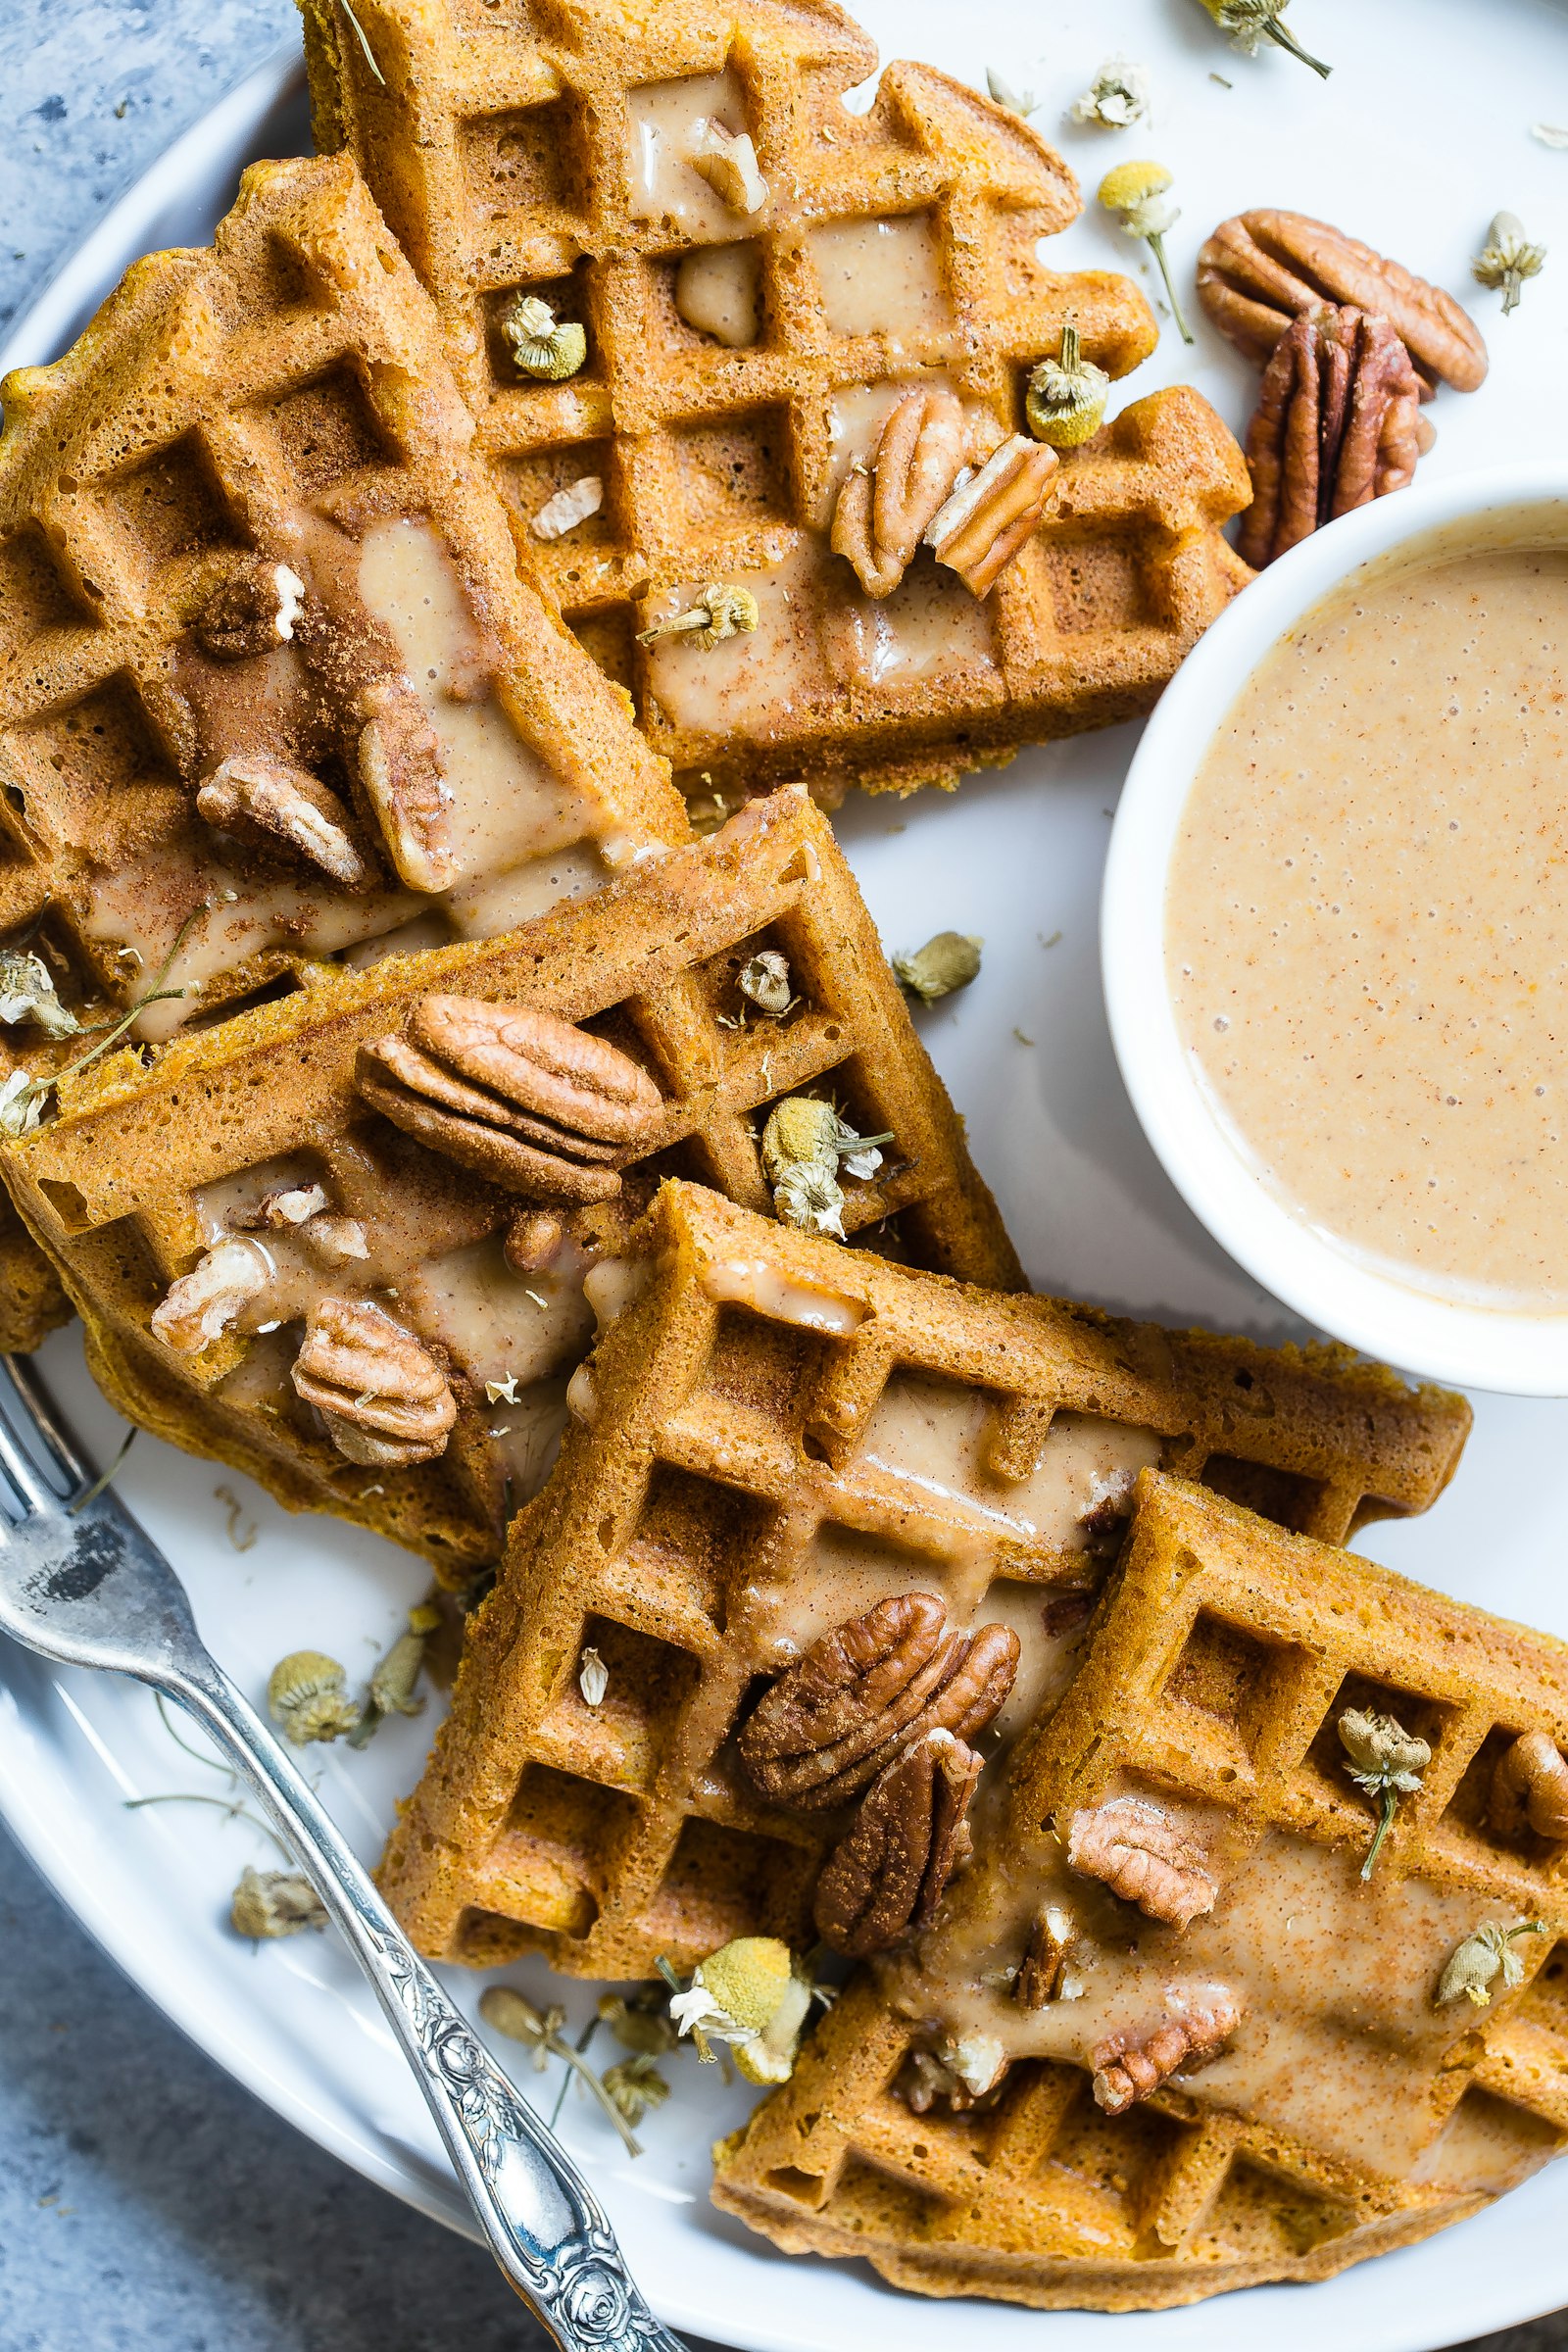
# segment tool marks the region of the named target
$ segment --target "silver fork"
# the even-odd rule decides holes
[[[605,2212],[572,2161],[492,2060],[414,1951],[316,1794],[198,1638],[186,1593],[173,1570],[112,1491],[82,1502],[91,1476],[34,1369],[22,1358],[0,1357],[0,1630],[52,1661],[126,1673],[178,1701],[211,1735],[276,1825],[370,1982],[422,2091],[502,2272],[564,2352],[685,2352],[677,2339],[653,2318],[629,2275]]]

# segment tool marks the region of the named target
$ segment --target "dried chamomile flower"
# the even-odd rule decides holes
[[[565,2010],[556,2003],[541,2012],[516,1988],[500,1984],[487,1986],[478,2003],[479,2016],[496,2032],[532,2049],[536,2071],[543,2072],[547,2067],[551,2043],[559,2036],[565,2020]]]
[[[322,1929],[328,1924],[328,1915],[310,1881],[302,1873],[279,1870],[259,1872],[248,1865],[231,1896],[230,1921],[237,1934],[253,1940],[281,1938],[309,1929]]]
[[[674,1991],[669,2012],[681,2035],[691,2034],[701,2059],[710,2062],[716,2057],[709,2038],[724,2041],[734,2049],[737,2068],[749,2082],[774,2085],[790,2079],[814,1989],[785,1943],[774,1936],[735,1938],[697,1966],[688,1989]]]
[[[752,632],[758,627],[759,610],[755,596],[742,586],[722,583],[709,583],[695,606],[638,632],[638,643],[648,646],[663,636],[684,634],[699,650],[708,650],[732,636]]]
[[[1102,207],[1119,216],[1125,234],[1149,242],[1161,273],[1172,312],[1184,343],[1194,342],[1177,298],[1164,249],[1163,236],[1180,217],[1179,209],[1167,201],[1166,193],[1173,183],[1173,176],[1165,168],[1154,162],[1131,162],[1114,169],[1102,179],[1097,195]]]
[[[628,2125],[635,2128],[649,2111],[662,2105],[670,2096],[670,2085],[658,2070],[653,2055],[640,2054],[607,2068],[602,2078],[605,2088],[617,2111]]]
[[[918,951],[895,955],[891,959],[892,969],[901,986],[929,1005],[972,982],[981,969],[982,938],[947,930],[932,937]]]
[[[1500,1977],[1502,1990],[1514,1989],[1523,1978],[1523,1960],[1512,1947],[1515,1937],[1545,1933],[1546,1923],[1539,1919],[1520,1919],[1509,1926],[1488,1921],[1458,1943],[1445,1965],[1434,1999],[1441,2006],[1462,1996],[1478,2007],[1490,2005],[1495,1981]]]
[[[345,1669],[326,1653],[303,1650],[286,1655],[272,1670],[268,1685],[269,1713],[292,1744],[328,1743],[356,1730],[362,1710],[347,1694]]]
[[[1025,391],[1025,416],[1032,437],[1057,450],[1079,446],[1099,430],[1107,402],[1110,378],[1106,371],[1082,356],[1078,327],[1070,319],[1063,327],[1059,357],[1043,359],[1030,373]]]
[[[1149,109],[1150,87],[1147,68],[1118,56],[1102,63],[1089,90],[1075,101],[1070,111],[1072,120],[1082,124],[1112,128],[1128,127],[1147,117]]]
[[[25,1068],[19,1066],[11,1071],[0,1085],[0,1136],[15,1140],[28,1134],[38,1125],[47,1092],[47,1083],[33,1080]]]
[[[1254,55],[1265,39],[1277,44],[1326,79],[1332,69],[1308,53],[1297,40],[1283,22],[1287,0],[1200,0],[1219,28],[1230,36],[1232,46],[1247,55]]]
[[[422,1603],[410,1611],[407,1627],[372,1670],[366,1704],[357,1725],[348,1736],[352,1748],[365,1747],[381,1724],[391,1715],[417,1716],[424,1711],[425,1698],[416,1694],[416,1685],[424,1664],[427,1640],[442,1627],[441,1612],[431,1603]]]
[[[789,1097],[774,1105],[764,1128],[761,1146],[764,1171],[773,1190],[775,1210],[781,1221],[844,1239],[841,1172],[863,1181],[875,1176],[883,1161],[878,1146],[893,1140],[891,1132],[861,1138],[828,1103],[807,1097]]]
[[[997,70],[987,67],[986,77],[988,92],[995,103],[1025,119],[1035,111],[1038,102],[1034,92],[1029,90],[1015,90]]]
[[[1341,1716],[1336,1729],[1349,1760],[1346,1767],[1355,1785],[1380,1801],[1381,1813],[1378,1829],[1359,1875],[1363,1881],[1369,1880],[1394,1818],[1398,1796],[1417,1792],[1432,1753],[1429,1742],[1406,1732],[1393,1717],[1351,1708]]]
[[[793,990],[789,961],[777,950],[761,950],[740,968],[736,984],[742,996],[767,1018],[781,1019],[798,1001]]]
[[[519,374],[555,382],[572,376],[583,368],[587,354],[586,330],[580,322],[559,321],[552,307],[535,295],[521,296],[502,319],[502,330],[512,350],[514,365]]]
[[[602,1702],[608,1690],[610,1678],[608,1670],[597,1647],[589,1645],[583,1649],[579,1660],[578,1683],[583,1698],[590,1709],[597,1709]]]
[[[0,951],[0,1023],[13,1024],[30,1021],[53,1039],[77,1033],[81,1023],[60,1001],[52,976],[42,958],[31,952]]]
[[[599,2019],[610,2026],[617,2040],[625,2047],[643,2056],[658,2057],[675,2047],[679,2036],[669,2015],[667,1988],[658,1982],[639,1988],[630,1995],[603,1994],[596,2005]]]
[[[1472,264],[1473,276],[1485,287],[1503,290],[1502,312],[1505,316],[1518,306],[1523,281],[1540,273],[1546,260],[1546,246],[1529,241],[1520,220],[1509,212],[1499,212],[1491,222],[1486,246]]]

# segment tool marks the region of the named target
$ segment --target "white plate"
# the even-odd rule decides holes
[[[1440,399],[1427,478],[1509,458],[1560,457],[1568,253],[1568,159],[1530,139],[1532,119],[1568,122],[1568,20],[1533,0],[1294,0],[1299,34],[1337,66],[1327,86],[1288,59],[1235,57],[1190,0],[1052,0],[1048,19],[1012,0],[876,0],[861,11],[886,53],[926,57],[976,82],[990,63],[1043,98],[1039,119],[1091,187],[1111,161],[1155,154],[1175,170],[1185,217],[1169,241],[1186,283],[1200,234],[1229,212],[1268,202],[1328,216],[1459,292],[1491,213],[1506,205],[1553,248],[1547,270],[1504,322],[1494,296],[1477,296],[1495,366],[1483,394]],[[1116,1075],[1101,1010],[1094,925],[1104,839],[1135,735],[1125,728],[1041,752],[948,798],[851,806],[839,828],[891,947],[949,925],[987,936],[981,979],[923,1024],[1037,1285],[1141,1311],[1285,1335],[1288,1320],[1197,1227],[1152,1162]],[[52,1673],[12,1650],[0,1654],[0,1808],[65,1899],[150,1996],[259,2095],[370,2177],[459,2228],[464,2219],[431,2128],[351,1966],[331,1941],[312,1936],[252,1952],[223,1928],[226,1890],[263,1842],[200,1805],[122,1809],[127,1796],[221,1785],[171,1743],[144,1692],[100,1679]],[[677,2327],[765,2352],[854,2352],[895,2335],[907,2352],[948,2352],[956,2328],[972,2352],[1007,2352],[1048,2334],[1058,2349],[1343,2345],[1347,2352],[1422,2352],[1568,2303],[1568,2172],[1547,2172],[1479,2220],[1309,2290],[1268,2289],[1170,2314],[1109,2318],[897,2298],[859,2267],[785,2260],[707,2205],[708,2143],[744,2106],[686,2057],[671,2104],[644,2130],[650,2153],[633,2165],[586,2107],[567,2101],[565,2136],[602,2193],[651,2300]],[[188,1579],[206,1639],[254,1694],[281,1650],[312,1642],[362,1668],[425,1582],[421,1566],[354,1529],[287,1515],[241,1481],[140,1440],[121,1489]],[[1568,1635],[1568,1406],[1486,1398],[1458,1481],[1429,1519],[1371,1532],[1368,1550],[1445,1590]],[[207,236],[247,156],[294,151],[306,135],[295,69],[280,57],[212,112],[116,208],[12,336],[3,364],[53,357],[138,253]],[[393,1725],[364,1756],[326,1759],[321,1780],[335,1810],[368,1859],[417,1766],[429,1719]],[[1154,123],[1116,137],[1062,127],[1061,112],[1113,47],[1153,69]],[[1241,425],[1253,376],[1200,326],[1194,354],[1172,334],[1116,402],[1187,376]],[[119,1437],[68,1332],[48,1344],[47,1368],[105,1458]],[[1054,247],[1060,266],[1139,267],[1140,251],[1092,215]],[[228,1487],[261,1532],[242,1555],[230,1548],[217,1487]],[[576,2017],[590,1996],[564,1988]]]

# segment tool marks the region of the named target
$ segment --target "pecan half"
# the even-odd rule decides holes
[[[190,1272],[176,1280],[151,1316],[152,1334],[177,1353],[196,1353],[218,1338],[270,1281],[270,1268],[263,1250],[246,1241],[223,1240],[208,1250]]]
[[[1102,2111],[1114,2117],[1149,2096],[1178,2069],[1192,2070],[1214,2058],[1241,2022],[1241,2008],[1230,1995],[1222,1993],[1190,2003],[1181,2017],[1170,2019],[1142,2042],[1124,2031],[1110,2034],[1092,2050],[1093,2095]]]
[[[1118,1896],[1139,1906],[1151,1917],[1180,1929],[1213,1908],[1220,1887],[1207,1867],[1207,1855],[1167,1812],[1147,1800],[1132,1796],[1110,1799],[1097,1807],[1075,1810],[1068,1827],[1067,1859],[1073,1870],[1102,1881]]]
[[[1037,1912],[1013,1984],[1013,1995],[1019,2006],[1030,2010],[1045,2006],[1060,1997],[1076,1938],[1071,1917],[1054,1905],[1047,1905]]]
[[[954,1872],[973,1851],[966,1817],[982,1759],[948,1731],[934,1730],[894,1757],[866,1791],[854,1824],[830,1856],[818,1881],[813,1915],[822,1939],[845,1956],[859,1958],[888,1947],[907,1930],[928,1924]]]
[[[996,1624],[969,1636],[946,1632],[947,1607],[936,1595],[917,1592],[886,1600],[817,1640],[763,1696],[738,1738],[739,1755],[756,1786],[768,1797],[808,1809],[839,1804],[877,1776],[899,1750],[939,1729],[963,1740],[975,1737],[994,1717],[1011,1689],[1020,1650],[1016,1634]]]
[[[1333,517],[1409,484],[1420,449],[1416,381],[1405,347],[1387,320],[1348,308],[1325,307],[1293,321],[1280,338],[1266,368],[1246,446],[1254,497],[1242,521],[1237,550],[1253,568],[1262,567]]]
[[[405,1035],[386,1036],[359,1049],[355,1082],[362,1096],[408,1133],[508,1190],[548,1201],[588,1202],[612,1198],[620,1189],[619,1166],[647,1147],[663,1107],[658,1090],[642,1068],[617,1049],[554,1015],[508,1004],[434,994],[419,1000]]]
[[[216,828],[274,848],[281,842],[346,887],[360,886],[369,879],[369,868],[351,838],[348,813],[338,797],[313,775],[266,754],[229,755],[200,786],[195,800],[199,815]]]
[[[376,1467],[405,1466],[442,1454],[456,1418],[456,1404],[443,1368],[420,1341],[372,1301],[329,1297],[316,1301],[291,1377],[298,1396],[321,1412],[334,1446],[351,1461]]]
[[[983,599],[1037,529],[1050,499],[1059,462],[1054,449],[1016,433],[1002,445],[971,479],[952,493],[923,535],[940,563],[956,570],[975,597]]]
[[[1385,316],[1410,354],[1427,397],[1440,380],[1461,391],[1474,391],[1486,377],[1489,357],[1479,329],[1451,296],[1327,223],[1291,212],[1260,208],[1223,221],[1200,249],[1197,284],[1201,307],[1220,331],[1251,357],[1266,360],[1290,320],[1330,301]]]
[[[451,793],[445,782],[440,746],[422,703],[408,678],[396,675],[374,679],[362,693],[365,722],[359,740],[360,775],[396,871],[409,888],[431,893],[446,890],[457,877],[458,863],[451,831]]]
[[[969,433],[959,399],[946,389],[913,387],[887,413],[869,466],[858,464],[840,489],[831,528],[831,549],[851,562],[867,595],[882,598],[898,587],[925,530],[948,498],[965,459]]]
[[[1506,1836],[1519,1836],[1527,1827],[1540,1837],[1556,1840],[1568,1838],[1568,1766],[1550,1736],[1541,1730],[1518,1737],[1500,1757],[1494,1771],[1489,1799],[1489,1817],[1493,1826]]]

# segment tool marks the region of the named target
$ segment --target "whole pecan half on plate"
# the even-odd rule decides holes
[[[404,1035],[388,1035],[359,1049],[355,1081],[362,1096],[408,1133],[493,1182],[534,1200],[577,1203],[605,1200],[620,1191],[619,1166],[647,1146],[662,1111],[662,1096],[644,1070],[619,1050],[556,1016],[510,1004],[432,994],[419,1000]]]
[[[1329,224],[1296,213],[1260,207],[1223,221],[1200,249],[1197,278],[1200,301],[1213,324],[1249,356],[1265,361],[1293,318],[1307,314],[1325,303],[1346,304],[1386,318],[1410,354],[1425,397],[1442,381],[1462,392],[1478,389],[1489,368],[1485,342],[1474,322],[1450,295]]]
[[[321,1412],[334,1446],[351,1461],[376,1467],[401,1467],[441,1455],[456,1418],[456,1404],[444,1369],[422,1343],[373,1301],[328,1297],[316,1301],[291,1377],[299,1396]]]
[[[1405,347],[1387,319],[1347,307],[1323,306],[1288,325],[1268,362],[1246,446],[1254,498],[1242,519],[1237,550],[1247,563],[1259,569],[1332,518],[1408,484],[1424,442],[1416,378]]]
[[[1241,2009],[1232,1997],[1224,1992],[1186,2003],[1183,2015],[1169,2019],[1142,2041],[1128,2032],[1116,2032],[1092,2050],[1093,2095],[1102,2111],[1114,2117],[1150,2095],[1177,2070],[1193,2070],[1214,2058],[1241,2022]]]
[[[741,1759],[757,1787],[768,1797],[808,1810],[840,1803],[877,1777],[901,1749],[938,1730],[966,1741],[992,1721],[1011,1689],[1020,1650],[1014,1632],[994,1624],[969,1635],[948,1632],[946,1606],[937,1595],[916,1592],[887,1599],[819,1639],[766,1692],[738,1737]]]
[[[860,1958],[888,1947],[908,1930],[928,1924],[953,1874],[973,1850],[966,1815],[981,1769],[981,1758],[949,1732],[934,1729],[888,1763],[868,1789],[852,1826],[825,1864],[815,1892],[814,1921],[824,1941],[846,1957]]]

